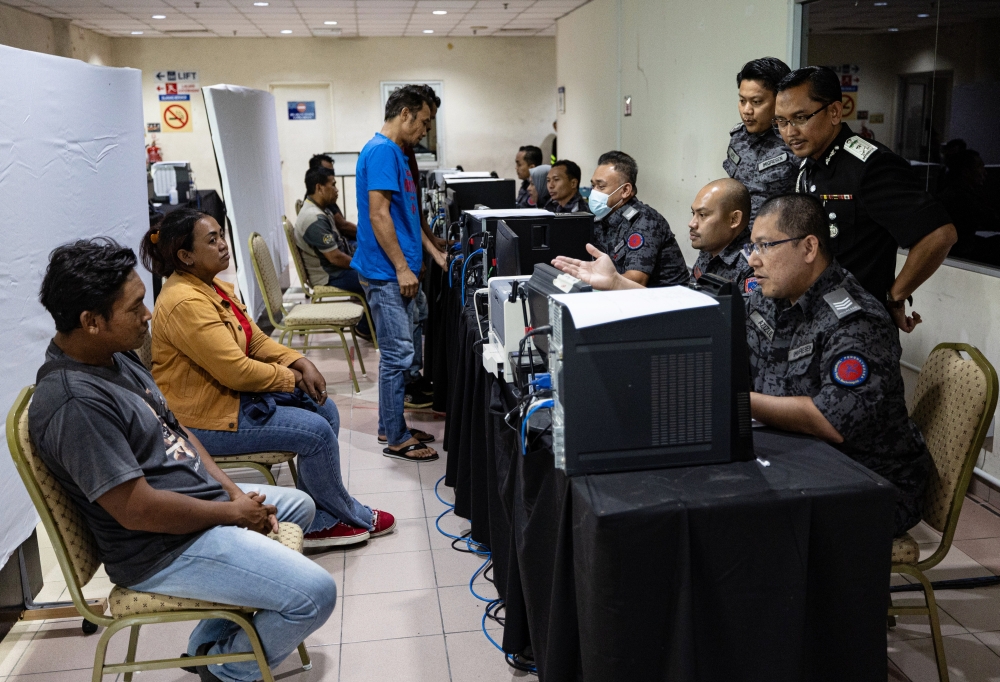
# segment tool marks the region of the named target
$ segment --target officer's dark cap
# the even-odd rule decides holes
[[[781,60],[773,57],[764,57],[747,62],[736,76],[738,87],[745,79],[757,82],[773,93],[777,92],[778,83],[791,72],[790,68]]]

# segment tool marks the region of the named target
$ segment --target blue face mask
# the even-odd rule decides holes
[[[622,202],[619,201],[614,207],[608,207],[607,202],[610,197],[624,186],[624,183],[621,186],[609,194],[605,194],[596,190],[591,190],[588,200],[588,204],[591,211],[594,215],[596,220],[601,220]]]

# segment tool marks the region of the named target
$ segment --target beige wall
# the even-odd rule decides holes
[[[29,13],[4,5],[0,5],[0,44],[22,49],[60,56],[75,58],[92,64],[103,65],[111,65],[112,40],[95,32],[71,25],[67,20],[56,20]]]
[[[686,237],[690,203],[701,186],[726,174],[721,167],[729,141],[728,131],[739,121],[735,75],[747,60],[768,55],[788,60],[790,4],[785,0],[765,0],[751,3],[728,0],[595,0],[557,22],[557,85],[566,87],[566,113],[559,116],[559,155],[578,162],[588,180],[599,154],[618,144],[639,163],[638,196],[666,216],[691,266],[696,256]],[[633,116],[623,117],[623,97],[632,96]]]
[[[435,80],[444,81],[443,104],[437,118],[442,121],[447,165],[461,165],[467,170],[495,170],[503,177],[514,177],[513,159],[520,144],[539,144],[551,128],[555,113],[555,46],[553,38],[424,39],[398,38],[364,38],[356,39],[191,39],[115,40],[115,65],[142,69],[146,121],[159,121],[159,105],[152,74],[163,68],[198,70],[201,86],[223,83],[267,90],[272,83],[330,83],[332,87],[336,151],[359,151],[382,125],[380,81]],[[166,160],[191,160],[200,188],[218,188],[219,182],[202,96],[192,97],[194,132],[161,134],[157,137]],[[354,197],[348,195],[347,202],[353,214]]]

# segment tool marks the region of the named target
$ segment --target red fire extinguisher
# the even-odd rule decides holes
[[[147,157],[147,163],[151,164],[163,161],[162,157],[161,150],[157,145],[155,136],[154,136],[151,143],[146,147]]]

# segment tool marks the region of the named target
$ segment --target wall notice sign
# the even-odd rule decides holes
[[[191,94],[199,92],[198,75],[198,71],[168,70],[161,70],[154,73],[154,78],[157,85],[157,92],[159,95],[182,94]]]
[[[161,124],[158,122],[150,122],[146,124],[146,133],[157,133],[161,132]]]
[[[315,120],[316,116],[315,101],[300,101],[296,102],[287,102],[289,120]]]
[[[858,97],[860,81],[859,73],[860,67],[855,64],[843,64],[829,66],[839,77],[841,82],[842,98],[844,107],[842,117],[845,120],[857,120],[861,118],[857,116],[859,101]]]
[[[190,95],[160,95],[161,120],[163,132],[189,132],[193,131]]]

